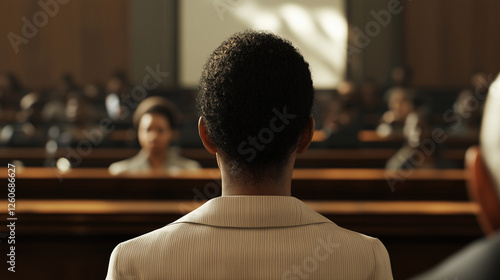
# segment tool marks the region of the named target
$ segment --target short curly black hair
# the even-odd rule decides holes
[[[208,135],[220,154],[229,162],[234,163],[249,175],[251,180],[256,181],[265,178],[278,178],[282,173],[283,167],[288,161],[290,154],[297,146],[300,137],[306,128],[311,114],[314,96],[313,84],[308,64],[299,52],[289,41],[267,32],[246,31],[232,36],[221,44],[210,56],[203,69],[198,97],[198,108],[206,126]]]

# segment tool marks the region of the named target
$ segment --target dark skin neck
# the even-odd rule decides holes
[[[259,181],[257,186],[250,180],[240,177],[244,172],[237,174],[232,174],[227,167],[228,165],[223,158],[217,152],[217,147],[213,145],[208,136],[206,128],[203,118],[200,117],[198,128],[200,137],[206,149],[211,153],[216,155],[217,161],[221,172],[222,186],[222,196],[253,195],[266,195],[287,196],[291,196],[291,184],[293,168],[297,154],[300,154],[306,151],[310,144],[314,133],[314,119],[310,118],[309,122],[298,142],[296,150],[291,154],[280,178]]]
[[[293,167],[295,160],[295,152],[290,158],[281,177],[275,180],[266,180],[258,182],[258,187],[252,181],[233,175],[226,169],[226,165],[218,154],[217,155],[219,167],[221,171],[222,185],[222,196],[251,195],[263,195],[286,196],[291,196],[291,184]]]

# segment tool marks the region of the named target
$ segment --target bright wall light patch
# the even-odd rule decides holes
[[[288,39],[298,49],[309,63],[313,77],[315,89],[328,89],[335,88],[340,82],[344,80],[347,62],[347,23],[345,9],[345,0],[276,0],[272,1],[258,0],[245,0],[237,2],[218,0],[219,7],[224,7],[223,20],[219,15],[222,11],[214,9],[214,0],[180,1],[180,38],[179,42],[180,58],[180,84],[184,87],[193,88],[197,86],[204,63],[211,52],[223,41],[233,34],[246,29],[266,30]]]

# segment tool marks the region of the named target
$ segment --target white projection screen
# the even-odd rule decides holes
[[[291,41],[301,52],[310,65],[315,88],[320,89],[331,89],[344,79],[346,69],[347,33],[347,22],[345,8],[345,0],[254,0],[179,0],[179,50],[180,54],[179,63],[179,82],[181,87],[188,88],[193,88],[197,87],[202,68],[209,54],[223,41],[234,33],[246,29],[267,30],[279,35]]]

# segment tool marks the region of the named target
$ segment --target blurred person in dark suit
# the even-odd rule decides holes
[[[399,87],[395,87],[390,89],[388,93],[388,110],[383,114],[379,124],[377,128],[377,134],[383,137],[392,136],[398,136],[402,135],[404,124],[408,115],[415,110],[414,97],[415,99],[415,92],[411,90],[405,88]]]
[[[422,106],[409,114],[406,119],[403,129],[403,134],[405,141],[402,147],[390,158],[386,164],[386,169],[394,170],[425,169],[450,168],[454,167],[451,163],[444,160],[440,157],[440,146],[435,144],[430,145],[428,141],[432,141],[432,129],[430,117],[427,107]]]
[[[416,95],[415,90],[410,87],[410,83],[412,76],[411,70],[407,67],[397,66],[390,70],[390,81],[389,85],[384,92],[384,99],[387,103],[387,107],[388,109],[382,116],[377,127],[377,134],[382,137],[395,136],[397,137],[402,135],[402,131],[406,118],[410,112],[414,110],[413,100]]]
[[[43,94],[40,92],[30,92],[21,99],[18,106],[19,110],[15,116],[15,122],[12,122],[6,125],[1,129],[0,136],[0,144],[4,144],[8,146],[39,146],[43,144],[44,132],[41,115],[42,109],[44,102]]]
[[[46,98],[46,101],[43,108],[42,115],[43,120],[46,122],[60,123],[68,121],[66,117],[66,113],[67,103],[71,97],[77,95],[80,89],[78,85],[75,81],[73,77],[70,73],[66,73],[61,76],[59,81],[56,87],[52,90],[51,90]]]
[[[111,77],[108,81],[106,85],[106,91],[105,104],[107,115],[110,118],[114,121],[127,122],[131,120],[132,116],[129,111],[134,108],[128,108],[125,99],[130,95],[132,87],[130,82],[125,72],[123,71],[116,71]]]
[[[484,101],[487,95],[491,80],[489,80],[487,74],[481,71],[476,71],[471,77],[470,82],[470,86],[460,92],[453,106],[453,111],[454,115],[450,117],[451,123],[447,130],[447,132],[451,135],[462,137],[478,137],[484,108]]]
[[[371,79],[365,79],[362,84],[360,88],[360,96],[361,110],[363,114],[379,114],[383,113],[384,109],[384,105],[382,101],[381,91],[380,87],[375,80]]]
[[[375,130],[381,115],[386,110],[386,106],[382,100],[382,92],[380,87],[375,80],[369,78],[364,80],[360,88],[360,107],[362,122],[362,130]]]
[[[466,166],[469,174],[468,178],[469,196],[479,204],[480,208],[478,219],[483,230],[487,237],[471,244],[446,260],[435,268],[413,279],[416,280],[440,280],[444,279],[473,280],[487,280],[500,279],[500,160],[500,126],[498,121],[500,117],[500,74],[490,88],[485,107],[480,135],[480,147],[473,147],[468,150],[466,156]]]
[[[82,91],[84,96],[88,101],[89,105],[89,109],[90,115],[93,121],[98,122],[103,118],[106,117],[106,111],[104,91],[103,87],[98,83],[89,83],[83,87]]]
[[[358,133],[361,127],[361,117],[359,109],[359,93],[356,84],[352,81],[347,80],[340,83],[337,88],[336,95],[333,100],[328,101],[325,110],[321,129],[324,133],[326,137],[324,141],[312,143],[311,148],[355,148],[359,146]]]
[[[0,75],[0,121],[12,122],[15,118],[15,114],[20,110],[19,103],[22,97],[25,93],[21,84],[18,79],[15,75],[10,73]]]
[[[141,150],[136,156],[110,165],[109,170],[111,174],[142,170],[172,170],[185,169],[192,170],[199,169],[200,166],[198,162],[180,156],[178,148],[171,147],[171,144],[178,136],[175,113],[175,107],[167,100],[161,97],[155,96],[146,99],[140,103],[134,115],[134,125],[137,130],[139,142],[141,146]]]

